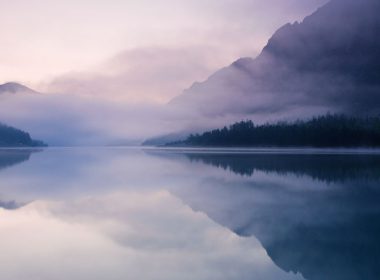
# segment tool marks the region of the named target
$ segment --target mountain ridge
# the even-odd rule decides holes
[[[359,114],[364,111],[370,114],[380,113],[380,51],[380,41],[375,32],[380,29],[380,20],[376,12],[380,10],[380,2],[374,0],[348,1],[332,0],[307,17],[301,23],[286,24],[277,30],[257,58],[242,58],[212,74],[206,81],[194,84],[180,95],[169,102],[169,106],[182,106],[191,107],[205,115],[215,116],[229,114],[239,114],[270,115],[281,112],[286,114],[297,108],[305,113],[322,114],[327,112]],[[349,16],[351,21],[344,20]]]

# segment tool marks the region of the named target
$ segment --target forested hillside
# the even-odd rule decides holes
[[[29,133],[23,131],[0,123],[0,147],[28,147],[47,146],[41,141],[40,141],[32,139]]]
[[[286,122],[280,122],[273,124],[256,125],[250,120],[238,122],[230,126],[195,135],[191,135],[184,141],[167,144],[176,146],[233,147],[304,147],[308,146],[313,147],[380,147],[380,117],[357,118],[340,115],[327,115],[313,118],[307,121],[298,121],[290,123]]]

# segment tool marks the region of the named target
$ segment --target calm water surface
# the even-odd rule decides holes
[[[325,280],[330,279],[379,279],[380,271],[380,155],[378,151],[312,150],[166,150],[119,148],[76,148],[58,149],[51,148],[43,150],[0,150],[0,275],[2,280],[32,280],[163,279],[266,279],[270,280],[293,279]]]

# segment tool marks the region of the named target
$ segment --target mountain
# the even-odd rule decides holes
[[[31,94],[36,94],[37,92],[21,84],[13,82],[9,82],[0,85],[0,95],[3,94],[7,93],[10,94],[22,93]]]
[[[202,83],[197,83],[170,102],[169,106],[191,108],[206,116],[245,114],[259,116],[309,116],[331,112],[358,114],[376,114],[380,112],[380,45],[380,38],[377,33],[380,28],[380,0],[332,0],[299,23],[287,24],[280,28],[272,37],[257,58],[243,58],[236,61],[231,65],[217,72]]]

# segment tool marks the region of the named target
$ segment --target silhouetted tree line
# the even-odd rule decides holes
[[[179,146],[195,146],[238,147],[298,147],[302,146],[317,147],[380,147],[380,117],[368,117],[364,118],[350,117],[343,115],[329,115],[316,117],[307,121],[298,121],[290,123],[286,122],[280,122],[273,124],[256,125],[250,120],[238,122],[228,127],[214,130],[200,134],[191,135],[184,141],[168,144]]]
[[[6,125],[0,123],[0,147],[31,147],[45,146],[47,145],[42,142],[43,141],[33,140],[29,134],[29,133],[23,131]]]

